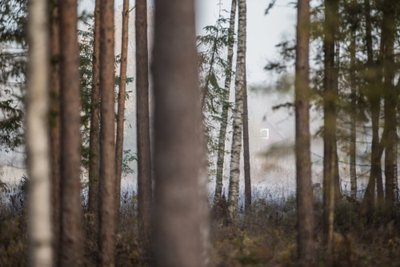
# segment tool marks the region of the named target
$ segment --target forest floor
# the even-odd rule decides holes
[[[218,209],[213,209],[211,215],[211,230],[210,265],[231,267],[242,266],[296,266],[296,202],[294,196],[274,202],[267,202],[260,200],[253,203],[252,210],[245,215],[241,214],[236,223],[228,223],[225,218],[225,204],[220,205]],[[378,220],[376,216],[374,222],[366,224],[363,217],[359,216],[357,203],[342,202],[339,206],[336,213],[334,256],[334,266],[400,266],[400,215],[391,221]],[[27,266],[27,239],[26,214],[23,195],[18,195],[18,187],[14,193],[3,194],[0,199],[0,266]],[[149,266],[149,260],[144,257],[137,238],[137,219],[134,211],[135,203],[130,197],[124,196],[122,202],[122,209],[117,237],[117,266]],[[85,241],[85,266],[96,266],[96,236],[94,232],[94,216],[86,213],[84,217]],[[316,229],[317,245],[321,244],[321,228],[322,210],[320,204],[316,204]],[[319,266],[327,266],[324,260],[323,247],[317,246]]]

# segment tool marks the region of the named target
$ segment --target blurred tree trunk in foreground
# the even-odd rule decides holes
[[[49,67],[48,49],[49,47],[49,30],[47,8],[47,0],[32,0],[29,5],[28,41],[29,47],[28,77],[27,84],[28,88],[26,102],[27,105],[26,124],[27,163],[30,180],[29,205],[29,216],[30,260],[30,266],[39,267],[48,267],[52,266],[52,237],[51,216],[50,193],[50,169],[48,124],[47,117],[48,119]]]
[[[172,1],[156,0],[155,31],[153,66],[155,93],[155,145],[154,155],[155,177],[155,195],[154,231],[155,265],[168,267],[191,266],[204,266],[208,258],[205,249],[206,239],[208,231],[207,201],[206,184],[204,144],[204,134],[202,126],[202,119],[198,76],[196,46],[194,1]]]

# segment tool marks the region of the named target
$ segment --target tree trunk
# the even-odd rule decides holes
[[[100,66],[101,118],[100,141],[100,168],[99,191],[99,233],[98,238],[100,257],[100,266],[114,266],[115,258],[116,207],[116,199],[115,195],[116,191],[115,160],[115,142],[114,144],[115,128],[114,95],[114,86],[115,82],[114,69],[115,58],[114,55],[114,0],[101,0],[100,13]]]
[[[325,0],[324,44],[324,169],[323,173],[324,177],[323,183],[324,193],[324,240],[327,251],[328,262],[331,260],[333,244],[334,211],[336,194],[338,194],[335,184],[336,172],[335,168],[336,147],[336,108],[337,92],[335,84],[335,34],[336,36],[338,1],[336,0]]]
[[[350,177],[351,197],[355,199],[357,198],[357,185],[356,162],[356,135],[357,101],[356,75],[356,38],[357,22],[355,18],[352,18],[351,24],[350,51],[350,76],[351,98],[351,106],[350,110],[351,114],[350,129]],[[351,5],[351,11],[355,10],[357,4],[355,0],[352,0]]]
[[[371,218],[372,213],[375,203],[375,189],[377,189],[378,198],[378,202],[382,204],[383,198],[382,169],[381,168],[381,150],[379,138],[380,103],[381,95],[379,90],[377,90],[377,70],[374,62],[372,40],[372,27],[370,1],[369,0],[365,0],[364,4],[365,6],[366,36],[367,58],[368,71],[369,75],[367,77],[367,95],[371,110],[372,135],[371,152],[371,167],[369,181],[365,193],[363,203],[363,212],[369,214],[368,218]]]
[[[93,54],[92,79],[91,104],[90,134],[89,155],[89,193],[88,206],[89,212],[95,214],[95,220],[97,223],[98,209],[99,176],[100,168],[100,100],[101,102],[99,85],[100,81],[100,74],[99,76],[100,67],[100,1],[96,0],[95,3],[94,35]]]
[[[150,251],[151,214],[152,190],[150,134],[149,111],[149,91],[148,70],[147,13],[147,4],[146,0],[136,0],[136,7],[135,23],[136,31],[136,67],[137,121],[137,144],[138,166],[138,205],[139,227],[140,239],[146,252]]]
[[[250,152],[249,143],[248,110],[248,103],[247,90],[246,67],[246,62],[245,65],[244,79],[243,94],[243,113],[242,117],[243,123],[243,138],[244,170],[245,192],[245,212],[250,211],[251,207],[252,197],[251,181]]]
[[[225,76],[224,90],[222,111],[221,118],[222,118],[220,126],[218,141],[217,169],[216,172],[216,186],[215,191],[214,202],[217,203],[220,199],[222,194],[223,178],[224,163],[225,155],[225,147],[227,127],[228,123],[229,101],[229,96],[231,85],[232,75],[233,53],[234,40],[235,24],[235,18],[236,12],[237,0],[232,0],[230,18],[229,22],[227,60],[227,64]]]
[[[206,258],[204,247],[207,230],[207,203],[205,183],[207,178],[205,172],[204,135],[202,124],[200,93],[198,81],[197,59],[195,42],[194,1],[169,1],[157,0],[155,15],[155,34],[153,63],[155,102],[155,140],[154,155],[155,171],[155,208],[154,219],[155,265],[168,267],[191,266],[204,266]]]
[[[48,129],[48,101],[49,85],[48,81],[49,65],[48,51],[49,43],[47,4],[47,0],[31,0],[29,7],[28,40],[29,50],[27,93],[26,133],[28,173],[30,178],[29,207],[29,224],[28,224],[30,243],[30,266],[41,267],[43,266],[48,267],[52,266],[52,240],[51,217],[50,192],[50,167]]]
[[[61,152],[61,234],[59,262],[59,266],[80,266],[82,263],[82,214],[80,190],[80,171],[81,159],[80,148],[81,144],[80,129],[80,110],[79,57],[77,33],[77,0],[64,0],[59,2],[60,12],[60,33],[61,65]]]
[[[394,44],[396,32],[395,23],[395,4],[391,1],[385,0],[383,5],[382,35],[381,39],[383,51],[382,49],[382,57],[384,80],[384,108],[385,124],[384,126],[386,134],[384,137],[385,153],[385,197],[386,209],[388,216],[392,216],[394,210],[395,198],[395,190],[394,185],[397,178],[397,121],[396,117],[397,93],[393,83],[395,73],[394,56]]]
[[[117,123],[115,159],[116,169],[116,201],[116,206],[117,218],[120,208],[120,202],[121,186],[122,172],[123,154],[124,132],[125,106],[126,91],[127,69],[128,44],[129,22],[129,0],[124,0],[123,5],[122,18],[122,26],[121,49],[120,78],[119,84],[118,105]]]
[[[297,228],[298,232],[297,247],[300,266],[311,266],[315,265],[315,254],[314,225],[313,197],[312,193],[311,170],[310,147],[309,116],[309,51],[310,25],[310,11],[309,0],[298,0],[297,28],[296,71],[295,85],[296,139],[296,179],[297,185],[296,189],[297,203],[297,215],[298,221]]]
[[[50,29],[51,38],[50,53],[51,58],[50,59],[50,89],[49,93],[50,103],[49,117],[50,131],[49,133],[50,137],[51,185],[52,224],[53,236],[53,251],[58,251],[60,232],[60,203],[61,205],[60,195],[61,191],[60,186],[61,179],[60,174],[60,136],[61,132],[60,127],[60,45],[59,22],[59,16],[58,1],[53,1],[50,5],[51,28]],[[53,253],[53,262],[57,263],[57,253]]]
[[[229,204],[228,208],[230,219],[232,220],[236,218],[238,207],[239,184],[240,170],[240,162],[242,142],[243,116],[242,118],[243,110],[243,100],[245,72],[246,42],[246,0],[239,0],[238,10],[239,8],[238,39],[236,71],[235,86],[235,108],[233,112],[233,131],[232,138],[231,159],[230,166],[229,189]]]

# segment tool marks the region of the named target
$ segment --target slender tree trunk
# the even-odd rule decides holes
[[[216,184],[214,200],[216,204],[220,200],[222,193],[224,164],[225,154],[226,135],[228,122],[229,102],[229,95],[231,86],[232,74],[233,52],[234,41],[235,21],[236,12],[237,0],[232,0],[231,7],[231,11],[230,15],[228,37],[227,64],[225,75],[224,91],[224,95],[221,118],[222,118],[220,126],[218,141],[217,169],[216,174]]]
[[[99,85],[100,81],[100,77],[99,73],[100,69],[100,0],[96,0],[95,3],[94,35],[93,54],[92,79],[91,104],[90,134],[89,155],[89,197],[88,204],[89,212],[94,213],[97,221],[98,211],[98,201],[99,183],[100,161],[100,91]]]
[[[50,61],[51,62],[50,69],[50,89],[49,93],[50,97],[50,113],[49,117],[50,131],[50,139],[51,183],[52,222],[53,238],[53,251],[58,251],[60,232],[60,203],[61,205],[60,195],[61,191],[60,186],[61,179],[60,174],[60,136],[61,132],[60,127],[60,51],[59,16],[58,1],[52,1],[50,5],[51,22],[50,33],[51,34],[50,45],[51,56]],[[53,262],[57,263],[57,253],[53,253]]]
[[[124,0],[123,4],[122,19],[121,55],[120,72],[119,92],[118,97],[117,131],[116,136],[116,149],[115,153],[116,163],[116,196],[116,211],[118,215],[120,208],[121,183],[122,175],[123,151],[124,135],[125,104],[126,92],[127,70],[128,44],[129,22],[129,0]]]
[[[48,267],[52,266],[52,238],[51,219],[50,188],[51,184],[50,175],[49,141],[48,130],[48,101],[49,85],[48,81],[49,65],[48,51],[49,43],[47,4],[47,0],[31,0],[29,7],[28,40],[29,45],[28,80],[26,125],[27,129],[26,141],[27,143],[27,156],[28,172],[31,179],[29,198],[29,216],[30,260],[30,266],[44,267]]]
[[[244,170],[245,192],[245,209],[247,213],[251,208],[252,196],[251,183],[251,177],[250,156],[249,137],[249,133],[248,120],[249,122],[248,113],[248,103],[247,90],[246,67],[246,62],[245,64],[244,80],[243,93],[243,113],[242,117],[243,123],[243,139],[244,161]]]
[[[154,57],[153,69],[155,90],[155,157],[155,211],[154,222],[155,261],[156,266],[204,266],[206,258],[204,252],[205,234],[207,230],[207,200],[204,186],[206,179],[205,170],[204,135],[202,125],[200,94],[198,83],[197,59],[195,43],[194,1],[172,1],[156,0],[155,26]]]
[[[335,37],[337,22],[338,0],[325,0],[324,44],[324,172],[323,170],[324,178],[324,235],[325,235],[324,239],[327,251],[328,263],[331,259],[331,255],[333,246],[334,216],[335,201],[336,195],[335,176],[336,138],[336,111],[335,107],[337,98],[337,92],[335,84]]]
[[[315,257],[314,222],[313,200],[311,176],[310,142],[309,121],[309,51],[310,25],[310,11],[309,0],[298,0],[297,28],[296,71],[295,85],[296,139],[296,179],[297,185],[296,189],[297,201],[297,215],[298,221],[297,228],[298,232],[297,243],[299,262],[301,266],[315,266]]]
[[[371,167],[369,180],[364,197],[363,204],[364,213],[368,212],[370,216],[375,204],[375,189],[377,189],[378,199],[380,203],[383,201],[383,192],[382,177],[380,143],[379,138],[380,105],[381,99],[380,91],[376,89],[377,71],[373,58],[372,35],[372,27],[370,1],[366,0],[364,2],[365,7],[366,35],[367,57],[368,71],[371,77],[368,76],[367,84],[368,100],[370,104],[371,110],[372,133],[371,154]]]
[[[384,136],[385,154],[385,199],[387,212],[390,217],[393,213],[395,198],[395,190],[394,185],[397,178],[397,121],[396,117],[397,93],[393,83],[395,73],[394,58],[394,44],[396,32],[395,23],[395,4],[391,1],[385,0],[383,6],[382,36],[381,39],[383,51],[382,57],[384,80],[384,103],[385,129],[386,135]]]
[[[239,0],[238,11],[239,9],[238,40],[235,87],[235,108],[233,112],[233,131],[232,138],[231,159],[230,166],[229,189],[229,205],[228,207],[230,219],[234,220],[237,214],[238,206],[239,185],[240,169],[240,161],[242,142],[243,116],[242,118],[243,110],[243,99],[245,74],[246,40],[246,0]]]
[[[61,160],[61,238],[59,252],[59,266],[80,266],[82,263],[82,214],[80,190],[80,170],[81,160],[80,147],[81,143],[80,130],[80,100],[79,67],[79,55],[77,33],[77,0],[64,0],[59,2],[60,12],[60,32],[61,66]]]
[[[350,76],[351,98],[351,111],[350,134],[350,178],[351,194],[352,198],[357,199],[357,184],[356,161],[356,131],[357,109],[357,100],[356,75],[356,38],[357,22],[354,17],[351,22],[350,53]],[[352,0],[351,5],[352,6],[351,10],[354,11],[357,4],[355,0]]]
[[[115,82],[114,69],[115,58],[114,55],[114,0],[100,0],[100,66],[101,118],[100,141],[100,168],[99,191],[99,232],[98,239],[100,255],[100,266],[114,266],[115,258],[116,208],[116,199],[115,195],[116,191],[115,160],[115,142],[114,144],[115,128],[114,95],[114,86]]]
[[[148,70],[147,13],[147,4],[146,0],[136,0],[136,7],[135,25],[136,29],[136,68],[137,120],[137,141],[138,163],[138,204],[139,226],[140,238],[145,249],[148,253],[150,249],[151,214],[152,190],[151,163],[150,134],[149,111],[149,91]]]

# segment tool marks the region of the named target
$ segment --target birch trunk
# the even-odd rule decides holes
[[[101,115],[100,144],[100,168],[99,191],[99,225],[98,238],[100,257],[100,266],[115,266],[115,244],[116,222],[116,199],[115,195],[116,191],[115,160],[115,138],[114,85],[115,85],[114,68],[115,59],[114,54],[114,0],[100,0],[100,69]]]
[[[248,103],[247,90],[246,67],[245,69],[244,77],[243,96],[243,135],[244,165],[244,169],[245,203],[245,210],[246,212],[250,211],[251,207],[252,198],[251,181],[251,175],[250,154],[249,131],[248,122],[249,118],[248,117]]]
[[[228,123],[229,103],[229,97],[231,85],[232,76],[233,54],[234,39],[235,23],[237,0],[232,0],[228,35],[229,33],[227,56],[227,67],[225,75],[224,92],[224,96],[221,116],[222,120],[220,126],[218,141],[217,169],[216,172],[216,183],[214,201],[216,204],[220,199],[222,194],[223,178],[224,165],[225,153],[226,135]]]
[[[235,91],[235,107],[233,111],[233,129],[230,168],[229,187],[229,198],[228,211],[231,220],[234,220],[237,214],[238,208],[239,183],[240,171],[240,162],[242,142],[243,116],[242,118],[243,110],[243,94],[244,90],[246,46],[246,0],[239,0],[238,11],[239,9],[238,38],[237,59],[236,68]]]
[[[123,4],[122,19],[121,55],[120,72],[120,77],[118,99],[117,129],[116,136],[115,152],[116,166],[116,201],[116,211],[118,215],[120,208],[121,180],[122,176],[123,151],[124,135],[125,104],[126,92],[127,68],[128,46],[129,20],[129,0],[124,0]]]
[[[48,131],[48,111],[49,105],[48,98],[49,86],[48,82],[49,64],[48,52],[49,42],[47,4],[47,0],[31,0],[29,8],[28,38],[29,46],[28,78],[26,126],[27,126],[26,140],[27,144],[27,154],[28,172],[31,179],[29,198],[29,219],[30,255],[30,266],[41,267],[48,267],[52,266],[52,239],[50,193],[50,165]]]
[[[298,220],[297,229],[298,233],[297,242],[297,247],[300,266],[314,266],[316,253],[315,249],[314,230],[314,218],[311,173],[310,144],[309,117],[309,50],[310,28],[310,11],[309,0],[298,0],[297,26],[296,65],[295,87],[296,137],[296,176],[297,216]]]

